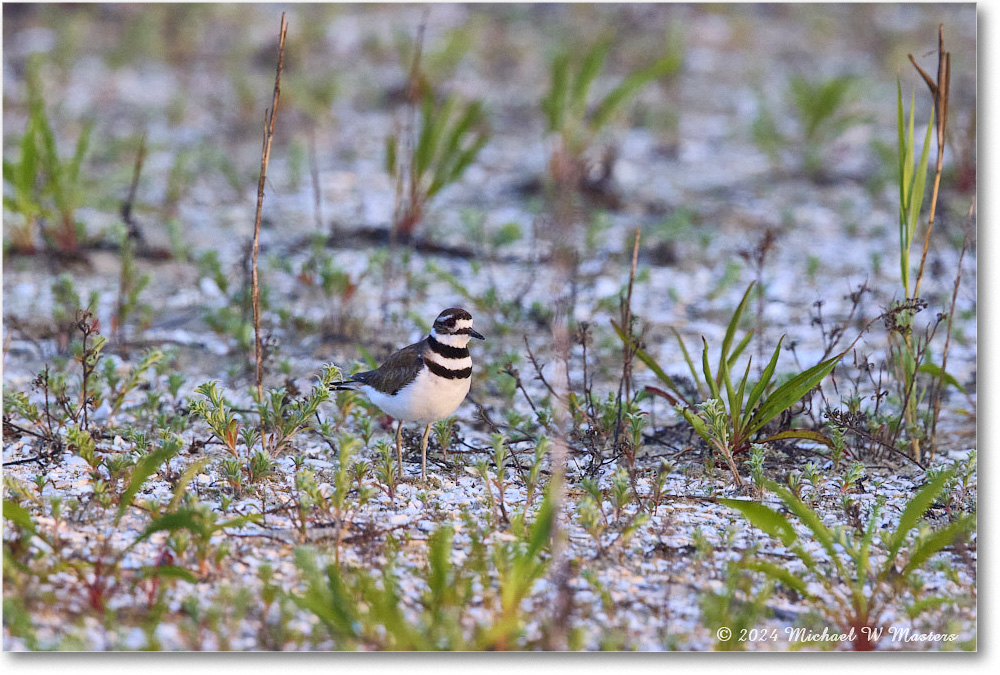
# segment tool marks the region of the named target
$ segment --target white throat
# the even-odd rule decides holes
[[[430,335],[436,339],[441,344],[457,348],[466,348],[472,336],[465,334],[439,334],[433,328]]]

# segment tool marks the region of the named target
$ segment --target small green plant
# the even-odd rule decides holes
[[[900,205],[899,218],[901,278],[905,297],[911,298],[910,276],[911,272],[910,251],[924,203],[928,164],[931,145],[931,135],[934,128],[934,116],[932,112],[923,141],[919,162],[914,166],[916,145],[914,140],[915,112],[915,92],[911,98],[908,120],[904,118],[904,113],[901,83],[897,80],[897,116]]]
[[[386,439],[380,439],[376,444],[376,455],[377,459],[374,469],[377,487],[390,499],[390,503],[394,505],[397,487],[398,473],[394,449]]]
[[[930,608],[934,603],[920,591],[920,573],[933,555],[975,530],[975,515],[956,514],[951,523],[937,530],[919,528],[917,536],[910,538],[929,508],[942,494],[953,474],[944,470],[930,480],[905,506],[894,532],[876,539],[885,498],[878,500],[863,531],[857,536],[844,526],[828,527],[817,513],[786,488],[772,481],[764,483],[809,533],[807,538],[781,513],[762,503],[722,498],[720,502],[740,511],[749,523],[783,544],[802,566],[797,570],[756,557],[741,564],[744,568],[758,572],[797,593],[820,615],[853,636],[852,647],[856,650],[870,650],[876,647],[887,609],[909,597],[917,608]],[[821,558],[808,551],[812,542],[818,542],[826,556]],[[822,593],[813,590],[818,586]]]
[[[109,416],[113,416],[120,411],[128,395],[137,389],[142,383],[143,375],[152,370],[164,359],[164,352],[157,349],[150,349],[144,355],[138,364],[129,368],[124,377],[119,377],[117,370],[112,367],[106,368],[104,372],[107,390],[105,397],[110,405],[110,411]],[[108,359],[105,364],[109,366],[113,363]]]
[[[192,414],[199,416],[208,424],[213,433],[233,456],[239,458],[239,453],[237,447],[240,436],[239,435],[241,425],[230,405],[225,401],[216,381],[210,381],[196,387],[195,392],[205,399],[192,401],[190,407]]]
[[[680,70],[683,60],[683,54],[679,39],[674,36],[668,40],[665,53],[648,66],[628,74],[609,92],[597,101],[593,101],[592,88],[604,67],[613,44],[612,40],[604,38],[582,52],[575,46],[565,48],[553,59],[550,69],[551,82],[549,90],[540,102],[548,133],[557,135],[559,143],[550,160],[550,173],[557,184],[564,185],[567,177],[574,177],[569,186],[586,176],[581,159],[617,112],[649,84],[659,79],[668,77]]]
[[[539,492],[541,486],[540,482],[543,463],[545,458],[548,454],[551,444],[551,440],[547,437],[542,436],[536,443],[531,464],[526,474],[522,474],[525,485],[525,498],[524,509],[528,510],[532,505],[536,496]]]
[[[34,109],[24,133],[17,145],[19,149],[18,161],[3,159],[4,182],[10,186],[10,193],[4,190],[3,201],[4,210],[15,217],[5,217],[5,249],[22,252],[32,252],[35,248],[40,219],[46,214],[38,184],[40,159],[36,139],[39,133],[39,123],[37,113]]]
[[[257,401],[263,449],[274,459],[290,449],[292,438],[314,423],[314,419],[320,405],[330,399],[330,384],[341,379],[342,374],[338,366],[327,364],[308,395],[298,398],[290,398],[284,388],[266,390],[264,401]]]
[[[480,101],[463,104],[453,95],[448,97],[442,105],[436,104],[433,89],[429,87],[423,98],[420,110],[421,125],[414,144],[407,146],[398,134],[392,134],[386,140],[385,170],[395,179],[399,198],[393,220],[395,230],[405,242],[411,238],[416,227],[422,220],[427,202],[446,186],[459,180],[486,144],[490,135],[483,106]],[[408,157],[405,166],[400,161],[401,149],[412,147],[412,156]]]
[[[859,121],[858,116],[845,110],[845,106],[849,101],[850,92],[856,81],[850,76],[839,76],[823,81],[811,81],[796,75],[789,80],[789,94],[801,128],[801,140],[803,147],[803,161],[808,174],[817,175],[824,163],[823,153],[830,143]]]
[[[137,328],[141,330],[149,325],[152,321],[153,309],[149,304],[141,301],[140,297],[153,278],[147,273],[139,273],[135,262],[135,242],[124,227],[118,230],[121,264],[116,312],[113,318],[112,332],[121,341],[121,332],[126,324],[134,317],[138,317]]]
[[[18,162],[3,160],[4,179],[10,186],[10,197],[5,193],[3,202],[6,210],[19,216],[20,220],[13,228],[10,244],[16,250],[31,252],[35,250],[36,229],[49,250],[72,252],[77,250],[83,227],[77,222],[75,215],[86,194],[82,166],[88,150],[93,123],[88,122],[84,124],[77,139],[72,156],[64,159],[59,155],[56,136],[45,110],[45,102],[42,97],[37,62],[30,59],[26,78],[29,102],[29,122],[19,143],[20,157]]]
[[[603,537],[609,526],[607,516],[603,508],[603,494],[595,481],[585,477],[581,482],[584,494],[576,505],[576,516],[581,527],[589,534],[593,541],[595,552],[595,559],[602,557],[605,549]]]
[[[509,522],[505,501],[507,460],[509,452],[507,441],[503,434],[494,433],[492,437],[493,457],[495,472],[491,478],[489,470],[489,462],[484,459],[477,462],[475,466],[475,470],[483,481],[488,502],[494,522],[496,521],[498,508],[503,522]],[[497,496],[494,498],[493,487],[497,488]]]
[[[258,418],[255,422],[256,430],[249,426],[252,422],[238,419],[231,404],[226,401],[216,381],[204,383],[196,388],[195,392],[204,398],[190,402],[191,412],[202,418],[234,458],[242,456],[238,449],[241,440],[248,456],[256,444],[273,459],[290,450],[292,439],[315,422],[314,418],[320,405],[329,399],[329,384],[341,378],[341,370],[333,365],[327,365],[308,395],[295,399],[290,399],[285,389],[281,388],[267,390],[263,401],[257,401]],[[251,389],[251,394],[256,400],[256,391]]]
[[[434,422],[432,429],[434,436],[441,448],[443,458],[447,461],[448,451],[452,442],[456,418],[453,416]]]
[[[764,461],[767,448],[763,445],[756,443],[751,445],[749,461],[750,474],[755,494],[758,499],[762,497],[764,488],[765,473],[764,472]]]
[[[197,259],[200,274],[212,280],[224,298],[217,306],[206,307],[204,311],[204,319],[207,325],[218,334],[232,338],[241,353],[254,354],[254,327],[252,313],[251,272],[247,265],[242,265],[235,273],[231,274],[224,270],[215,250],[209,250]],[[265,312],[270,309],[270,285],[260,284],[260,303],[261,311]],[[234,285],[230,280],[231,276],[237,278],[240,282]]]
[[[918,407],[927,392],[918,384],[918,374],[928,369],[942,381],[946,373],[929,362],[923,363],[933,333],[922,340],[913,333],[915,315],[927,305],[915,296],[919,290],[923,261],[912,289],[910,251],[916,232],[924,202],[932,131],[935,127],[933,109],[928,123],[920,157],[915,167],[915,92],[911,99],[908,121],[904,116],[901,83],[897,82],[897,114],[900,204],[899,217],[900,263],[901,278],[905,300],[892,304],[890,318],[886,323],[889,330],[891,350],[890,359],[899,381],[900,398],[903,402],[902,413],[911,455],[917,462],[922,461],[923,451]]]
[[[228,544],[215,544],[214,539],[220,534],[231,528],[239,528],[250,522],[260,522],[260,515],[238,516],[221,521],[216,512],[206,505],[196,505],[177,508],[155,517],[130,547],[147,539],[155,533],[163,531],[175,534],[183,530],[187,535],[186,540],[193,543],[195,557],[201,578],[205,578],[213,567],[218,568],[229,553]]]
[[[60,335],[60,348],[65,348],[69,343],[73,333],[76,329],[77,319],[80,312],[86,311],[92,314],[96,311],[100,295],[98,291],[93,289],[89,294],[85,305],[72,276],[67,273],[61,273],[51,285],[51,290],[53,298],[52,319],[55,326]]]
[[[391,539],[386,542],[386,560],[377,573],[366,567],[345,566],[333,561],[321,567],[314,551],[306,548],[295,549],[295,563],[304,582],[304,591],[289,594],[297,606],[316,615],[338,650],[363,648],[418,651],[435,650],[503,650],[523,647],[524,629],[530,617],[521,604],[549,568],[545,552],[556,517],[551,497],[546,496],[532,523],[519,527],[516,540],[495,543],[489,556],[473,524],[470,553],[460,565],[451,562],[453,529],[446,524],[433,533],[428,540],[426,564],[409,573],[417,573],[426,589],[415,602],[404,598],[397,572],[397,543]],[[490,590],[475,614],[470,613],[473,583],[484,583]],[[409,603],[413,611],[404,611]]]
[[[636,348],[636,357],[649,366],[671,392],[654,388],[646,390],[678,404],[677,408],[707,444],[719,450],[727,460],[738,486],[743,483],[732,461],[733,456],[746,450],[766,425],[791,407],[816,386],[830,373],[846,352],[842,352],[792,377],[768,393],[771,388],[783,338],[777,344],[771,358],[755,384],[750,382],[751,358],[740,378],[734,382],[731,372],[737,358],[749,342],[751,331],[733,348],[737,325],[754,286],[751,282],[730,321],[721,348],[717,367],[714,374],[710,365],[708,344],[703,337],[702,368],[703,380],[698,374],[682,341],[681,346],[691,372],[699,386],[708,389],[710,400],[698,407],[693,406],[682,390],[644,350]],[[786,429],[758,441],[762,443],[781,439],[802,438],[830,445],[830,441],[821,433],[804,429]],[[615,323],[615,328],[622,340],[626,339],[623,331]]]
[[[822,177],[826,162],[826,153],[830,145],[848,129],[863,120],[858,114],[848,110],[852,90],[855,86],[856,80],[853,76],[843,75],[824,80],[810,80],[800,76],[794,76],[788,81],[787,97],[792,113],[797,120],[798,134],[785,135],[779,129],[773,113],[762,103],[757,117],[752,126],[752,137],[759,148],[770,156],[773,162],[778,160],[781,149],[787,146],[794,146],[800,154],[803,169],[808,177],[815,179]]]
[[[702,595],[699,602],[704,625],[716,639],[714,651],[743,651],[749,642],[744,638],[746,631],[760,628],[762,621],[771,614],[767,604],[774,592],[774,582],[768,579],[759,588],[752,573],[746,569],[747,560],[753,555],[753,549],[749,549],[741,557],[740,561],[730,561],[726,562],[725,585],[720,591],[708,591]],[[761,635],[769,635],[769,631],[760,630]]]

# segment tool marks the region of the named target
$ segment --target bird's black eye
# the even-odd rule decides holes
[[[449,328],[454,328],[456,324],[456,322],[454,318],[450,318],[445,321],[445,325]]]

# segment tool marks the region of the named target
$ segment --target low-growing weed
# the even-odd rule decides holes
[[[951,471],[943,471],[931,479],[905,506],[895,529],[887,536],[880,536],[884,498],[877,501],[863,530],[855,534],[843,525],[828,527],[817,513],[787,489],[769,480],[765,484],[809,533],[806,537],[783,514],[764,504],[751,501],[724,499],[719,501],[743,513],[749,523],[783,544],[802,566],[793,570],[786,564],[778,565],[758,556],[740,564],[746,569],[756,571],[795,592],[831,624],[853,635],[852,649],[869,650],[876,648],[876,636],[884,626],[887,609],[907,599],[925,609],[933,605],[928,596],[918,590],[921,572],[935,554],[971,534],[975,528],[975,516],[957,514],[949,524],[934,531],[920,526],[920,520],[942,495],[953,475]],[[809,545],[815,541],[821,545],[824,558],[810,552]]]
[[[490,556],[474,540],[471,554],[460,565],[452,562],[454,529],[445,524],[428,539],[426,566],[402,570],[392,539],[386,543],[386,560],[379,571],[331,562],[321,567],[314,551],[304,548],[295,549],[295,561],[305,584],[304,592],[290,594],[293,601],[301,608],[315,614],[339,650],[365,648],[400,650],[500,650],[524,648],[524,628],[530,617],[522,608],[522,603],[549,567],[545,553],[556,516],[550,496],[545,499],[532,522],[515,541],[495,543]],[[400,580],[402,575],[419,577],[427,589],[416,600],[404,595]],[[474,583],[485,583],[484,604],[472,615],[469,603]]]

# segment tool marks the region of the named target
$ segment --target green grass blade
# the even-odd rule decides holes
[[[441,153],[442,164],[448,164],[450,160],[457,157],[462,139],[482,118],[482,107],[480,101],[475,101],[466,106],[461,115],[448,132]]]
[[[690,409],[685,409],[682,411],[685,419],[694,429],[707,445],[711,445],[711,435],[709,430],[703,419],[697,415]]]
[[[671,329],[681,350],[684,359],[692,376],[692,380],[696,384],[700,396],[705,397],[705,394],[703,386],[694,364],[683,340],[678,332],[675,328],[671,327]]]
[[[739,411],[738,404],[736,400],[736,393],[732,384],[730,371],[728,363],[724,363],[721,368],[722,378],[725,389],[729,415],[733,426],[733,431],[734,437],[736,432],[736,422]]]
[[[740,382],[739,388],[736,395],[736,402],[737,406],[730,413],[733,421],[734,435],[736,435],[736,428],[738,425],[741,429],[745,427],[744,421],[750,412],[743,407],[745,406],[744,399],[746,386],[752,362],[752,356],[748,361],[747,366]]]
[[[542,99],[541,107],[546,116],[547,126],[547,131],[552,132],[557,131],[562,128],[564,120],[568,83],[568,75],[569,57],[567,53],[561,53],[552,61],[551,72],[552,81],[551,87],[546,97]]]
[[[644,364],[649,367],[661,382],[674,394],[690,407],[690,402],[683,396],[675,383],[672,379],[646,351],[637,347],[634,355]],[[623,343],[626,343],[626,337],[622,328],[616,321],[612,320],[612,325],[616,333]]]
[[[573,83],[570,100],[572,106],[581,109],[585,109],[587,95],[592,84],[604,66],[611,44],[611,40],[603,39],[591,47],[585,55],[579,71]]]
[[[775,390],[763,403],[751,419],[748,428],[749,433],[754,433],[778,415],[792,406],[822,381],[834,368],[846,352],[841,353],[795,376]]]
[[[754,330],[750,330],[746,334],[732,351],[729,356],[728,361],[731,369],[736,361],[742,354],[745,350],[754,334]]]
[[[18,504],[9,500],[3,500],[2,507],[3,519],[12,522],[25,531],[34,534],[36,533],[36,526],[29,512]]]
[[[203,526],[200,515],[193,509],[181,509],[174,512],[167,513],[154,519],[129,547],[130,548],[147,539],[153,534],[160,531],[172,532],[183,529],[198,533],[202,532]]]
[[[135,495],[150,476],[176,454],[176,449],[169,447],[162,447],[157,450],[143,457],[134,468],[128,485],[120,497],[119,506],[116,517],[116,522],[120,520],[131,503]]]
[[[751,560],[739,565],[743,568],[752,571],[757,571],[774,580],[784,585],[788,588],[794,591],[804,598],[812,598],[813,596],[808,590],[806,583],[788,570],[784,568],[769,562],[761,560]]]
[[[901,81],[897,78],[897,121],[898,143],[898,173],[897,177],[899,183],[901,211],[906,201],[906,186],[905,158],[906,150],[905,125],[901,87]],[[903,219],[901,214],[901,223],[902,225]]]
[[[917,370],[922,373],[930,375],[936,379],[941,379],[949,385],[954,387],[963,394],[967,393],[965,388],[955,377],[948,373],[942,371],[940,366],[933,363],[927,362],[921,364]]]
[[[702,337],[703,346],[702,361],[703,373],[710,390],[711,398],[720,398],[719,393],[719,383],[713,378],[709,362],[707,341]]]
[[[832,531],[821,522],[819,515],[787,489],[773,481],[767,480],[765,484],[769,490],[775,493],[785,503],[788,508],[813,534],[818,543],[822,546],[832,561],[840,567],[841,563],[833,544],[834,537]]]
[[[744,420],[744,424],[748,423],[758,402],[770,383],[774,373],[784,337],[783,335],[779,340],[770,360],[761,375],[759,379],[752,389],[747,400]]]
[[[944,489],[947,484],[953,477],[953,471],[943,471],[932,480],[927,483],[908,501],[898,522],[896,529],[887,541],[887,548],[888,552],[887,563],[892,564],[906,537],[911,530],[916,527],[920,520]]]
[[[629,75],[623,82],[600,101],[591,117],[589,126],[595,130],[601,129],[619,107],[633,97],[644,87],[651,82],[659,78],[664,77],[676,71],[680,64],[680,60],[676,53],[669,53],[648,67]]]
[[[78,139],[73,157],[68,164],[67,169],[69,182],[75,185],[78,181],[80,169],[86,154],[89,148],[91,135],[94,127],[93,121],[88,121],[84,126]]]
[[[548,543],[552,533],[556,513],[550,489],[546,495],[536,515],[535,520],[531,527],[528,538],[528,546],[523,559],[533,561],[537,558],[542,550]]]
[[[730,350],[736,332],[738,328],[738,324],[749,298],[751,290],[756,282],[751,282],[734,312],[728,324],[721,348],[719,364],[720,374],[723,361],[728,361],[730,356]]]
[[[790,429],[772,435],[759,440],[760,443],[766,443],[780,440],[799,439],[807,440],[820,443],[829,447],[833,447],[833,441],[823,434],[815,431],[803,429]]]
[[[450,557],[453,529],[447,526],[442,526],[429,537],[428,544],[428,561],[429,571],[427,582],[431,595],[433,605],[435,609],[441,608],[448,591],[448,583],[450,567]]]
[[[168,507],[171,511],[177,509],[184,495],[187,485],[210,463],[210,458],[205,457],[193,462],[185,469],[180,478],[174,486],[174,494]]]
[[[912,242],[919,220],[920,213],[922,208],[927,180],[927,171],[931,141],[931,135],[934,128],[934,115],[932,109],[926,132],[918,167],[914,176],[914,181],[909,202],[908,240]]]
[[[796,542],[798,536],[794,528],[785,516],[765,505],[755,501],[720,498],[719,502],[741,512],[750,524],[775,538],[779,539],[787,548]]]
[[[961,536],[975,529],[975,518],[968,516],[964,516],[957,521],[933,533],[924,540],[914,549],[901,573],[904,577],[922,566],[930,557],[944,548],[952,544]]]
[[[873,510],[862,538],[857,558],[857,578],[856,583],[863,586],[866,580],[870,578],[869,569],[869,553],[880,511],[880,505],[877,504]]]
[[[144,566],[139,569],[140,574],[144,579],[155,578],[165,579],[165,578],[182,580],[195,585],[198,581],[194,574],[184,568],[174,565],[153,565],[151,566]]]

